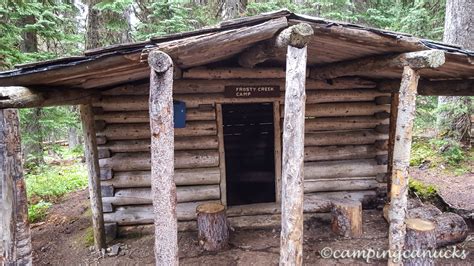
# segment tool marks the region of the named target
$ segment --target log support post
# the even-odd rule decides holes
[[[96,250],[99,251],[106,248],[105,232],[103,214],[102,195],[100,183],[101,178],[98,153],[94,117],[92,107],[90,104],[80,105],[80,112],[83,130],[84,140],[85,154],[88,170],[88,182],[90,202],[91,206],[94,243]]]
[[[304,141],[305,101],[306,99],[305,88],[307,53],[307,44],[313,33],[312,26],[302,23],[290,27],[282,31],[278,37],[276,42],[278,46],[287,46],[286,84],[283,137],[282,172],[281,238],[280,257],[280,265],[302,265],[303,257],[303,206],[304,184],[303,164],[304,162]]]
[[[178,230],[176,206],[177,202],[176,189],[174,178],[174,140],[173,107],[172,91],[173,87],[173,63],[171,58],[165,53],[156,50],[149,53],[148,62],[151,68],[150,79],[150,88],[149,109],[151,136],[151,177],[152,197],[154,213],[155,235],[155,253],[156,265],[178,265],[178,238],[177,234]]]
[[[426,68],[435,68],[444,64],[445,58],[443,52],[436,50],[410,53],[410,56],[405,56],[403,62],[403,71],[399,94],[399,102],[395,128],[395,134],[392,161],[393,159],[390,196],[391,201],[388,212],[388,217],[390,222],[389,233],[389,249],[393,252],[400,252],[404,249],[405,243],[406,229],[405,218],[407,210],[408,178],[408,171],[412,138],[413,122],[415,114],[415,107],[417,88],[419,77],[417,69]],[[390,259],[389,264],[394,263]]]
[[[0,110],[0,167],[1,171],[0,184],[0,195],[1,199],[0,214],[0,265],[32,265],[32,251],[30,229],[28,219],[28,214],[26,190],[23,174],[20,136],[19,127],[18,111],[13,109]]]

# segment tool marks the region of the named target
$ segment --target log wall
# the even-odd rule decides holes
[[[373,82],[356,79],[345,79],[341,81],[316,81],[307,79],[307,92],[305,130],[305,154],[304,185],[305,195],[332,195],[331,197],[348,197],[356,192],[358,199],[374,198],[378,190],[386,186],[384,182],[387,169],[388,128],[390,105],[386,104],[389,93],[378,91]],[[284,110],[284,79],[195,80],[181,79],[174,82],[174,100],[185,101],[187,110],[186,127],[175,129],[175,181],[177,186],[178,220],[185,222],[195,219],[195,207],[201,203],[214,202],[221,200],[221,167],[216,111],[216,103],[261,102],[280,102],[280,113]],[[126,226],[152,223],[150,172],[150,134],[148,108],[148,84],[128,85],[113,88],[104,92],[100,101],[94,103],[94,112],[100,161],[105,222]],[[231,99],[223,97],[225,85],[279,85],[282,91],[280,98],[258,99]],[[305,212],[328,212],[327,208],[312,207],[308,202]],[[266,214],[258,209],[249,212],[253,215]],[[279,126],[283,130],[283,120]]]

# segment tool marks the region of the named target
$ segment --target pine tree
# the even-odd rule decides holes
[[[437,119],[438,134],[444,138],[456,142],[460,141],[469,145],[470,143],[470,130],[471,126],[470,121],[471,108],[472,103],[469,97],[440,96],[438,100],[438,107],[439,111]],[[461,46],[466,49],[474,50],[474,0],[447,0],[446,5],[446,9],[445,30],[443,40],[447,43]]]

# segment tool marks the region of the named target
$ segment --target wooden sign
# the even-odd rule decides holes
[[[224,94],[225,98],[259,98],[280,97],[280,86],[225,86],[225,92]]]

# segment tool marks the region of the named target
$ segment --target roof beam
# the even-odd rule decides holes
[[[313,29],[308,23],[301,23],[288,27],[272,39],[259,44],[248,49],[239,56],[238,62],[242,67],[251,68],[258,64],[266,61],[272,58],[279,57],[284,57],[286,53],[286,48],[289,44],[294,47],[301,48],[313,37]]]
[[[170,55],[178,66],[182,68],[187,68],[206,64],[219,61],[231,57],[258,42],[270,39],[280,30],[288,26],[288,22],[286,17],[282,17],[264,22],[260,24],[235,29],[231,29],[219,32],[206,34],[180,39],[159,44],[155,47],[144,50],[141,57],[141,61],[146,61],[148,54],[151,50],[160,50]]]
[[[424,80],[420,80],[418,86],[418,95],[431,96],[474,96],[474,79],[469,79],[467,80],[442,80],[434,81]],[[397,92],[400,87],[400,80],[386,80],[378,82],[378,89],[382,91],[393,92]]]
[[[444,64],[445,60],[445,55],[443,51],[439,50],[425,50],[423,51],[413,52],[396,55],[369,57],[355,60],[339,62],[317,67],[311,69],[310,77],[316,79],[327,79],[345,76],[355,76],[375,72],[382,70],[402,68],[408,66],[413,69],[436,68]]]
[[[42,90],[23,87],[15,87],[0,87],[0,109],[11,108],[21,108],[44,107],[48,106],[71,105],[81,104],[90,102],[95,98],[99,97],[100,93],[94,90],[70,89],[71,90],[51,89],[46,89]]]

